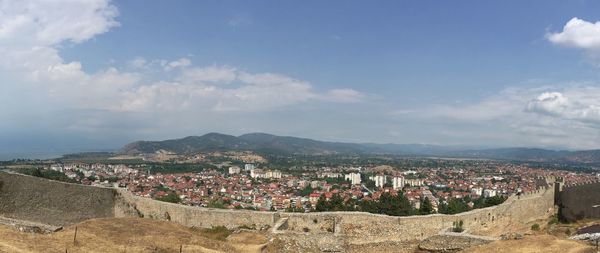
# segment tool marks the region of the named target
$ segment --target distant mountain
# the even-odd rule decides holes
[[[352,153],[364,153],[369,151],[359,144],[349,143],[328,142],[312,140],[312,139],[283,136],[279,136],[262,133],[252,133],[239,136],[239,138],[248,142],[254,144],[255,150],[266,152],[270,151],[273,152],[293,154],[329,154]]]
[[[161,150],[183,154],[191,154],[201,152],[226,151],[251,151],[262,153],[293,155],[321,155],[344,154],[388,154],[406,156],[428,156],[462,158],[473,158],[545,162],[567,162],[593,164],[600,164],[600,150],[572,151],[559,151],[535,148],[511,148],[477,149],[459,146],[446,146],[415,144],[387,144],[329,142],[297,137],[281,136],[263,133],[253,133],[236,136],[217,133],[210,133],[202,136],[191,136],[180,139],[176,139],[161,141],[138,141],[125,145],[120,152],[126,154],[154,153]]]
[[[167,140],[163,141],[138,141],[126,145],[120,152],[128,154],[153,153],[162,150],[183,154],[188,154],[200,152],[223,151],[243,151],[245,150],[266,153],[291,154],[321,155],[347,153],[363,153],[367,152],[361,144],[326,142],[313,140],[312,139],[273,135],[262,133],[254,133],[242,135],[238,137],[230,135],[215,133],[211,133],[201,136],[191,136],[180,139]]]
[[[128,144],[120,151],[123,153],[131,154],[148,153],[154,153],[160,150],[164,150],[181,154],[185,154],[201,152],[237,150],[251,150],[252,145],[244,140],[234,136],[216,133],[210,133],[202,136],[191,136],[180,139],[176,139],[161,141],[139,141]]]

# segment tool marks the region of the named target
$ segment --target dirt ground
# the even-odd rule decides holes
[[[261,252],[266,245],[267,241],[266,237],[256,232],[243,231],[229,235],[220,232],[216,233],[210,230],[191,229],[174,223],[149,219],[131,218],[111,218],[109,219],[95,219],[86,221],[52,234],[36,234],[20,232],[11,227],[5,226],[0,226],[0,252],[112,252],[126,252],[130,253],[139,252],[180,252],[180,246],[183,252],[237,252],[250,253]],[[75,230],[77,226],[77,233],[76,241],[74,242]]]
[[[473,247],[460,252],[469,253],[493,252],[496,253],[589,253],[596,252],[595,248],[588,244],[581,242],[559,238],[551,235],[533,235],[527,236],[520,240],[503,240],[484,245]]]

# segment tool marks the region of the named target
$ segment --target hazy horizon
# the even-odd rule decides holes
[[[65,146],[55,146],[46,148],[26,149],[0,149],[0,161],[6,161],[16,159],[48,159],[59,158],[64,155],[71,154],[93,152],[117,152],[122,149],[125,145],[132,142],[128,142],[118,146],[108,147],[85,148],[81,147]],[[537,148],[539,147],[523,146],[505,146],[483,145],[446,145],[423,143],[404,143],[382,142],[353,142],[341,140],[326,140],[310,138],[302,136],[297,136],[281,135],[279,136],[287,137],[306,138],[319,141],[331,142],[365,144],[386,145],[424,145],[437,146],[447,148],[452,148],[462,150],[482,150],[491,149],[514,148]],[[234,136],[238,137],[245,134],[269,134],[271,133],[256,132],[246,133],[238,135],[225,133],[211,132],[202,134],[195,135],[161,139],[156,139],[134,140],[137,141],[160,141],[178,139],[194,136],[201,136],[207,134],[221,134]],[[559,147],[547,147],[543,149],[558,151],[581,151],[583,150],[567,149]]]
[[[577,150],[600,149],[600,13],[600,2],[522,1],[483,2],[477,1],[445,2],[424,1],[414,2],[309,1],[300,3],[273,1],[114,1],[107,0],[64,1],[1,2],[0,7],[0,100],[0,158],[21,154],[47,154],[116,149],[135,140],[162,140],[215,132],[236,135],[258,132],[340,142],[451,145],[494,147],[528,147]]]

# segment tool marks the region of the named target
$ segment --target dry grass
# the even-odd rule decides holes
[[[595,248],[583,242],[564,239],[549,235],[533,235],[531,236],[527,236],[521,240],[508,240],[498,241],[488,244],[474,247],[467,249],[461,252],[468,253],[492,252],[497,253],[575,253],[588,253],[596,252]]]
[[[0,226],[0,252],[66,252],[118,252],[178,252],[181,246],[184,252],[259,252],[266,246],[266,238],[262,235],[250,232],[236,233],[224,240],[221,232],[216,237],[212,230],[208,232],[188,228],[174,223],[149,219],[131,218],[113,218],[109,219],[94,219],[77,224],[77,239],[75,244],[73,240],[75,229],[74,225],[56,233],[45,235],[23,233],[8,227]]]

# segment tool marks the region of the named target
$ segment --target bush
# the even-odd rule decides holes
[[[556,224],[560,223],[559,222],[557,215],[553,215],[548,222],[548,225]]]
[[[252,224],[251,226],[246,225],[246,224],[239,226],[238,229],[256,230],[256,224]]]
[[[209,229],[202,229],[203,235],[209,238],[224,241],[228,236],[232,234],[232,231],[228,229],[224,226],[216,226]]]
[[[540,229],[540,225],[536,223],[531,226],[531,230],[535,231],[539,231]]]
[[[166,195],[161,197],[157,197],[156,200],[162,201],[164,202],[175,203],[179,203],[181,200],[177,194],[173,192],[171,192]]]
[[[24,174],[48,179],[52,180],[65,182],[72,183],[79,183],[78,181],[70,178],[65,174],[61,172],[36,168],[28,168],[30,169],[26,169],[19,171]]]
[[[210,208],[225,209],[226,207],[226,203],[224,201],[220,200],[211,200],[207,205],[208,208]]]
[[[461,220],[459,221],[457,221],[453,222],[453,226],[452,231],[455,232],[459,233],[464,231],[463,225],[463,221]]]

